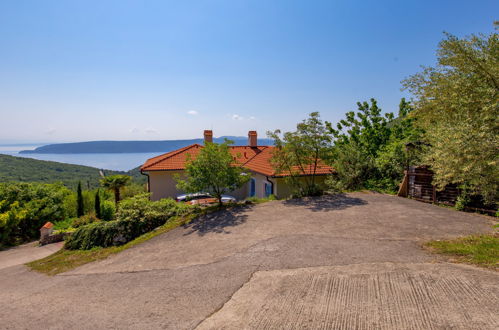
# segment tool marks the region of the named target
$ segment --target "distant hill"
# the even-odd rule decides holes
[[[39,160],[28,158],[17,157],[0,154],[0,182],[9,182],[13,181],[28,182],[42,182],[46,183],[61,182],[71,188],[75,188],[80,180],[85,188],[95,188],[99,186],[100,170],[96,168],[87,166],[68,164],[50,161]],[[139,168],[135,168],[127,172],[104,170],[104,175],[125,174],[132,176],[134,182],[141,183],[146,183],[146,177],[140,174]]]
[[[196,143],[202,144],[204,139],[191,139],[189,140],[176,140],[154,141],[99,141],[53,144],[38,147],[33,150],[24,150],[20,152],[26,154],[30,153],[47,154],[67,154],[90,153],[148,153],[157,152],[162,153],[171,151]],[[247,138],[243,137],[218,137],[220,138],[214,138],[214,142],[221,143],[227,138],[234,141],[236,145],[247,145]],[[261,145],[272,145],[273,141],[269,139],[259,139],[258,142]]]

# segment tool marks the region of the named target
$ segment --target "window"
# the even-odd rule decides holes
[[[256,180],[253,178],[251,178],[250,181],[250,191],[249,195],[250,197],[254,197],[256,192]]]
[[[265,197],[268,197],[273,194],[272,188],[273,188],[272,184],[268,182],[265,182],[264,186],[265,190]]]

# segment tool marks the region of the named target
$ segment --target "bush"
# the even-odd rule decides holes
[[[196,208],[187,204],[182,203],[178,203],[171,199],[165,199],[154,202],[149,201],[148,194],[141,194],[121,202],[119,210],[116,216],[117,220],[105,222],[100,222],[94,223],[78,228],[67,240],[65,247],[73,250],[78,249],[87,250],[96,247],[105,247],[121,245],[126,243],[166,223],[171,217],[179,215],[184,215]]]
[[[61,230],[65,230],[71,228],[73,225],[73,221],[76,219],[74,218],[68,218],[63,220],[55,222],[54,225],[54,230],[56,231]]]
[[[60,184],[17,183],[0,183],[0,245],[10,245],[19,243],[28,240],[38,238],[40,228],[46,221],[56,222],[68,218],[65,200],[71,193],[69,190]]]
[[[95,215],[91,214],[86,214],[88,215],[84,215],[78,218],[75,218],[72,223],[72,227],[77,228],[86,225],[96,222],[99,222],[99,220]]]
[[[101,216],[102,220],[107,221],[113,220],[115,215],[115,204],[112,202],[108,200],[101,202]]]
[[[265,198],[259,198],[255,196],[249,197],[245,200],[256,204],[261,203],[263,203],[269,201],[277,200],[277,197],[274,195],[272,194]]]

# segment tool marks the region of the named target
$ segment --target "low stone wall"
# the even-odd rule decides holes
[[[71,233],[67,232],[66,233],[62,233],[46,236],[41,238],[39,242],[41,244],[39,245],[44,245],[53,243],[63,241],[65,237],[71,235]]]

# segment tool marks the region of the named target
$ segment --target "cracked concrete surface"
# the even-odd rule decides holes
[[[497,273],[468,267],[438,263],[434,256],[427,255],[419,246],[424,240],[446,238],[491,230],[488,218],[386,195],[366,193],[354,193],[341,196],[314,198],[309,200],[279,201],[209,215],[185,227],[176,229],[100,262],[89,264],[55,277],[49,277],[30,271],[24,266],[14,266],[0,270],[0,328],[12,329],[25,328],[84,329],[88,328],[153,329],[169,328],[173,329],[210,328],[241,326],[248,328],[280,328],[288,319],[270,317],[275,313],[265,314],[263,310],[278,311],[285,296],[310,287],[310,275],[303,275],[302,271],[318,272],[316,282],[337,289],[335,279],[350,273],[354,282],[360,273],[372,284],[379,275],[383,279],[381,283],[398,285],[423,274],[434,280],[450,275],[473,284],[459,289],[464,294],[489,288],[487,299],[482,294],[472,295],[467,304],[471,319],[445,319],[445,311],[437,313],[441,318],[412,319],[407,328],[430,324],[438,329],[444,324],[456,326],[482,324],[483,315],[473,309],[479,305],[497,309],[497,292],[490,283],[499,283]],[[296,304],[305,306],[309,300],[312,306],[327,298],[331,312],[321,321],[319,309],[309,308],[295,324],[306,326],[305,318],[312,318],[313,328],[327,325],[348,328],[369,324],[372,329],[388,323],[394,329],[404,323],[404,319],[388,318],[393,308],[365,294],[370,285],[358,291],[352,290],[348,303],[354,309],[344,310],[335,296],[326,297],[321,289],[296,297]],[[411,312],[420,304],[432,304],[416,295],[400,306]],[[237,305],[237,309],[232,308],[235,297],[246,297],[247,301],[261,301],[253,306]],[[384,291],[383,300],[397,299],[408,290]],[[379,314],[375,320],[355,321],[363,319],[364,303],[369,303],[369,312]],[[403,270],[393,281],[386,277],[390,267]],[[251,289],[260,285],[277,294],[268,296]],[[447,293],[438,289],[435,293],[440,307]],[[255,323],[259,315],[265,315],[268,323]],[[460,307],[455,305],[450,311],[457,313]],[[239,318],[226,318],[235,312]],[[422,312],[413,312],[414,317],[419,318]]]

